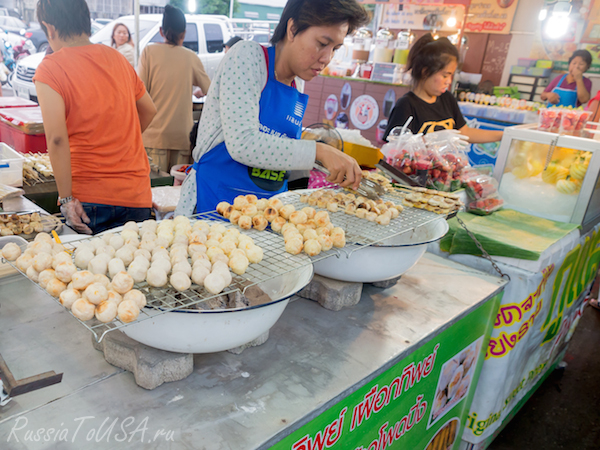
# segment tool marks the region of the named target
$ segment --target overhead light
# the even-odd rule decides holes
[[[188,0],[188,8],[189,12],[195,12],[196,10],[196,0]]]
[[[566,16],[557,16],[553,14],[547,21],[545,28],[545,33],[549,38],[553,39],[557,39],[563,36],[567,33],[569,27],[570,19]]]
[[[452,12],[452,15],[447,19],[446,24],[448,27],[453,28],[456,26],[457,22],[454,12]]]
[[[547,12],[548,12],[546,7],[545,7],[541,9],[539,13],[538,18],[540,21],[544,21],[545,20],[547,16]]]

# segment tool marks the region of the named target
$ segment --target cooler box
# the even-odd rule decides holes
[[[37,107],[38,104],[30,100],[15,96],[9,97],[0,97],[0,109],[7,108],[32,107]]]
[[[9,145],[17,151],[23,153],[43,153],[47,152],[47,147],[43,124],[42,116],[40,106],[34,107],[19,107],[0,109],[0,140]]]
[[[23,184],[23,165],[25,158],[4,143],[0,143],[0,184],[3,184],[15,187],[21,187]]]

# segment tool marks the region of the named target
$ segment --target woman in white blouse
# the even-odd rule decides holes
[[[133,66],[135,66],[134,55],[134,48],[132,38],[127,26],[121,23],[118,23],[114,26],[111,40],[112,42],[112,47],[119,51],[129,62]]]
[[[253,41],[240,41],[227,52],[212,81],[204,106],[193,156],[195,162],[183,185],[176,214],[212,211],[221,200],[231,203],[236,196],[242,194],[253,194],[260,198],[269,197],[287,189],[287,173],[291,170],[306,170],[312,168],[317,159],[331,172],[328,181],[357,188],[361,178],[361,170],[354,159],[327,144],[299,139],[308,96],[297,91],[294,81],[296,77],[308,81],[317,76],[327,65],[348,34],[369,21],[369,15],[356,0],[288,0],[271,41],[272,47],[265,48]]]

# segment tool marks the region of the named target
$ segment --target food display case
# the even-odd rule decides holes
[[[600,142],[590,138],[538,131],[536,123],[506,128],[493,175],[499,182],[499,194],[503,197],[506,207],[536,216],[561,222],[567,222],[582,225],[584,230],[592,226],[600,220],[600,187],[598,176],[600,169]]]

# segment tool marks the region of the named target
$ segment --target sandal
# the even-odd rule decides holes
[[[589,303],[590,306],[598,310],[600,310],[600,305],[598,299],[590,299],[588,303]]]

